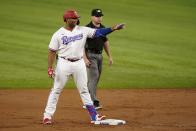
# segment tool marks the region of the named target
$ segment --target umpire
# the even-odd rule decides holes
[[[113,62],[109,47],[109,43],[108,38],[104,37],[94,38],[92,39],[88,38],[86,42],[85,49],[84,58],[87,68],[88,82],[88,86],[92,101],[93,101],[94,105],[97,110],[102,108],[99,101],[96,96],[96,91],[99,80],[102,70],[102,59],[103,61],[102,53],[103,49],[104,49],[108,57],[110,67],[113,63]],[[93,9],[91,13],[91,22],[87,25],[86,26],[88,27],[100,29],[98,28],[104,28],[104,25],[101,24],[103,16],[102,10],[100,9]]]

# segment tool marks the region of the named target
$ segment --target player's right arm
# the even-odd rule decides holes
[[[55,62],[56,52],[55,51],[49,50],[48,53],[48,76],[52,78],[54,74],[53,66],[54,60]]]
[[[48,76],[52,78],[54,75],[53,65],[56,57],[56,51],[58,50],[59,46],[59,44],[57,38],[57,34],[55,33],[52,37],[49,45],[48,58]]]

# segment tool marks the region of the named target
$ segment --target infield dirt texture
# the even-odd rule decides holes
[[[108,118],[125,119],[127,123],[126,125],[114,126],[104,126],[94,125],[90,124],[90,120],[88,114],[86,110],[82,108],[82,103],[76,89],[68,89],[64,90],[60,98],[54,118],[54,124],[51,126],[44,126],[41,124],[42,120],[42,115],[46,102],[49,91],[43,90],[0,90],[0,106],[1,104],[0,113],[0,130],[3,131],[195,131],[196,129],[196,101],[196,90],[188,89],[190,90],[179,89],[181,90],[171,89],[145,89],[141,90],[133,89],[110,89],[112,90],[105,89],[99,90],[98,93],[101,98],[102,103],[104,108],[98,112],[102,114],[107,115]]]

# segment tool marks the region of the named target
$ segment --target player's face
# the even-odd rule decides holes
[[[97,24],[101,24],[102,20],[102,16],[98,17],[96,16],[92,16],[92,21]]]
[[[77,25],[78,19],[76,18],[77,19],[71,18],[70,18],[66,20],[67,26],[71,28],[73,28]]]

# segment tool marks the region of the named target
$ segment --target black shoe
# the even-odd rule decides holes
[[[102,109],[102,107],[99,102],[99,100],[98,102],[97,100],[93,102],[94,104],[95,109],[97,110]]]

